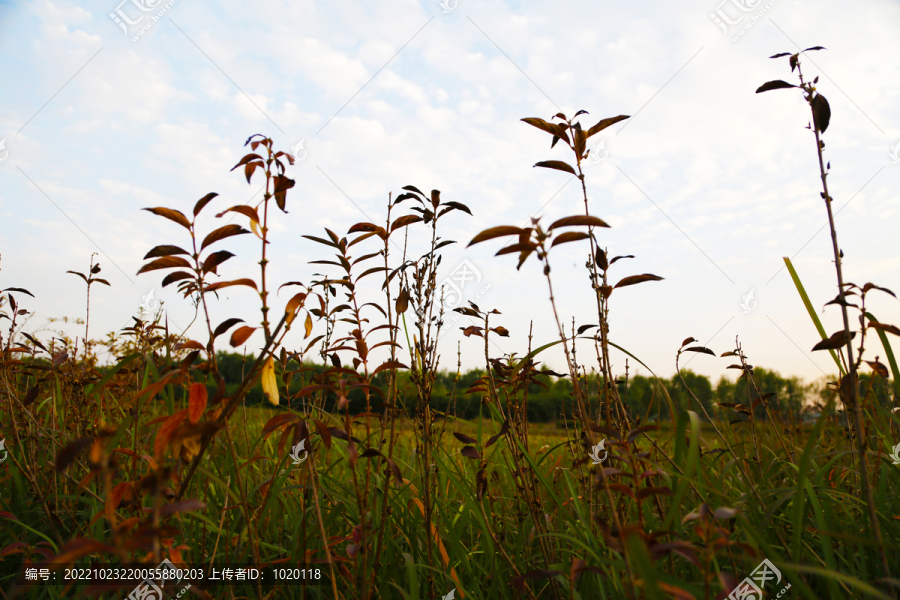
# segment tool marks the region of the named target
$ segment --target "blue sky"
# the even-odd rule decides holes
[[[187,212],[206,192],[220,193],[200,225],[206,232],[221,222],[213,214],[231,205],[259,202],[261,179],[250,185],[231,167],[243,156],[246,137],[263,132],[286,152],[302,140],[307,156],[288,170],[297,183],[272,226],[272,281],[311,280],[324,251],[300,235],[320,235],[326,226],[343,235],[356,221],[383,221],[387,194],[410,184],[471,206],[473,218],[459,212],[446,219],[445,238],[460,241],[443,255],[444,278],[466,259],[480,277],[466,284],[462,295],[503,313],[492,321],[512,331],[493,351],[525,353],[530,319],[536,345],[557,339],[546,289],[534,260],[516,272],[514,256],[493,257],[502,241],[464,248],[475,232],[498,224],[524,225],[533,214],[551,220],[583,211],[579,185],[563,172],[531,168],[539,160],[570,158],[520,118],[588,110],[582,124],[623,113],[633,117],[603,132],[608,158],[586,165],[591,212],[613,225],[599,239],[612,253],[637,256],[615,264],[614,277],[652,272],[666,279],[617,290],[612,299],[611,338],[664,376],[674,372],[674,354],[684,338],[693,336],[719,353],[733,349],[737,335],[752,364],[813,379],[835,371],[828,354],[808,352],[818,337],[783,266],[782,255],[792,258],[818,311],[837,293],[830,246],[807,107],[797,91],[753,92],[767,79],[792,79],[786,60],[768,60],[769,55],[821,44],[829,50],[810,54],[803,67],[832,105],[832,122],[824,137],[847,280],[900,289],[900,239],[898,235],[900,166],[890,155],[900,138],[900,4],[884,1],[863,3],[744,0],[673,2],[557,2],[439,1],[208,3],[185,0],[138,5],[136,3],[0,2],[0,139],[6,140],[0,168],[0,287],[24,287],[36,294],[23,305],[35,313],[26,330],[42,329],[49,317],[83,317],[83,283],[65,270],[85,270],[94,251],[112,288],[93,288],[90,327],[98,336],[129,324],[146,293],[163,300],[174,327],[188,325],[194,312],[157,273],[136,276],[144,254],[157,243],[185,243],[182,228],[139,209],[163,205]],[[581,245],[569,244],[553,251],[554,283],[563,320],[596,323]],[[220,245],[238,255],[219,270],[223,277],[258,276],[256,238],[243,235]],[[442,365],[455,368],[457,342],[461,343],[464,368],[480,365],[480,341],[452,330],[441,338]],[[249,289],[224,294],[213,310],[216,322],[232,316],[257,321],[257,302]],[[900,324],[900,302],[872,293],[868,308],[882,321]],[[689,368],[716,378],[726,373],[727,360],[697,355]],[[829,333],[840,327],[840,312],[831,306],[820,313]],[[125,34],[109,15],[118,10],[136,23]],[[556,370],[565,370],[561,351],[543,357]],[[164,15],[133,42],[136,33],[163,9]],[[593,348],[585,343],[578,356],[590,365]],[[755,303],[747,313],[740,303],[752,289]],[[710,16],[727,16],[727,35]],[[616,355],[615,370],[624,371],[624,355]]]

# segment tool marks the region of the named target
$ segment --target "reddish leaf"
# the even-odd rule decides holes
[[[228,224],[213,231],[204,238],[201,247],[201,251],[211,244],[231,236],[244,234],[248,234],[251,232],[236,224]]]
[[[208,396],[206,385],[198,382],[192,384],[189,390],[189,419],[192,424],[198,423],[207,406]]]
[[[265,436],[271,433],[282,426],[298,421],[298,417],[290,413],[281,413],[271,418],[262,429],[262,435]]]
[[[190,231],[191,224],[187,219],[185,215],[179,211],[163,207],[156,207],[154,208],[147,208],[141,209],[163,217],[173,221],[181,225]]]
[[[554,247],[561,244],[590,238],[590,234],[583,232],[564,232],[554,238],[550,247]]]
[[[619,116],[603,119],[587,130],[587,136],[588,138],[616,123],[631,117],[630,116],[620,115]]]
[[[230,340],[230,344],[233,348],[244,344],[249,337],[258,328],[246,326],[242,326],[233,332]]]
[[[227,250],[222,250],[213,253],[207,256],[202,265],[202,273],[207,273],[211,272],[217,275],[217,267],[235,255]]]
[[[188,268],[192,268],[192,266],[186,259],[175,256],[165,256],[152,261],[141,268],[137,273],[138,274],[155,270],[180,267]]]
[[[371,377],[373,377],[380,372],[387,369],[408,369],[409,367],[402,363],[398,361],[389,360],[384,363],[380,365],[372,372]]]
[[[154,442],[154,454],[157,460],[161,458],[174,432],[182,423],[186,417],[188,410],[182,409],[170,416],[160,427]]]
[[[155,247],[144,256],[145,261],[147,259],[166,256],[176,255],[180,254],[189,255],[187,251],[177,246],[171,245],[160,245]]]
[[[206,195],[197,201],[193,210],[193,215],[196,217],[203,208],[214,198],[219,194],[214,192]]]
[[[484,230],[475,236],[469,243],[467,247],[487,240],[499,237],[504,237],[514,235],[518,235],[523,231],[521,227],[507,226],[497,226]]]
[[[213,291],[237,285],[250,287],[257,291],[258,289],[253,279],[243,278],[241,279],[214,283],[205,287],[205,291]]]
[[[406,215],[400,217],[393,222],[391,226],[391,233],[397,229],[423,220],[422,216],[414,215]]]

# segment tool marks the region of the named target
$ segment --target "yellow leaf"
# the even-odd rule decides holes
[[[308,338],[312,331],[313,327],[313,322],[309,313],[307,313],[305,324],[305,334],[304,339]]]
[[[180,454],[183,460],[190,461],[199,454],[201,446],[200,435],[195,435],[186,437],[182,441],[182,446]]]
[[[253,232],[260,239],[262,239],[262,236],[259,230],[259,223],[256,221],[251,219],[250,221],[250,225]]]
[[[279,405],[279,394],[278,390],[273,357],[270,355],[263,367],[261,377],[261,384],[264,392],[267,396],[270,402],[274,405]]]

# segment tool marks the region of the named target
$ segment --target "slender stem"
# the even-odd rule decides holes
[[[849,388],[850,403],[853,414],[857,440],[857,450],[861,483],[868,507],[870,522],[874,539],[879,550],[884,577],[891,578],[890,569],[882,539],[873,492],[870,485],[866,455],[867,440],[863,425],[863,417],[858,395],[857,373],[858,367],[854,360],[847,306],[845,299],[841,257],[831,204],[831,197],[828,190],[827,177],[822,151],[822,145],[813,107],[813,85],[804,83],[802,73],[798,63],[798,69],[801,85],[807,92],[807,98],[813,117],[812,129],[815,136],[819,167],[832,242],[832,245],[844,331],[846,338],[849,385],[841,388]]]

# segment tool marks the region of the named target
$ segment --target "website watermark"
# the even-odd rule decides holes
[[[900,443],[893,447],[890,457],[892,460],[892,464],[896,465],[900,465]],[[896,408],[891,412],[897,412]],[[2,442],[0,442],[0,448],[2,448]]]
[[[308,155],[308,151],[304,148],[305,138],[304,138],[292,146],[291,153],[294,158],[295,163],[300,162],[306,159]]]
[[[129,30],[144,23],[130,40],[136,42],[148,30],[163,17],[163,16],[178,0],[169,0],[163,5],[163,0],[122,0],[110,15],[111,19],[120,27],[125,35],[129,36]],[[136,19],[132,19],[122,8],[129,2],[141,12],[146,13],[157,12],[153,14],[131,13],[139,15]]]
[[[891,151],[889,155],[892,161],[892,164],[900,164],[900,140],[895,145],[891,147]],[[0,149],[2,149],[2,142],[0,142]]]
[[[775,5],[778,0],[769,0],[764,5],[762,0],[722,0],[709,16],[726,36],[731,36],[731,41],[737,41]]]
[[[775,580],[774,585],[780,585],[782,578],[781,572],[767,559],[764,559],[756,568],[753,572],[733,589],[727,597],[730,600],[762,600],[763,596],[763,589],[770,580]],[[789,582],[774,598],[780,598],[790,589],[791,585]]]
[[[458,4],[458,0],[440,0],[439,4],[442,9],[442,12],[446,14],[452,11],[457,8]]]
[[[438,336],[442,335],[448,331],[462,318],[461,314],[452,310],[462,305],[466,295],[465,288],[472,289],[481,284],[482,275],[479,269],[466,258],[438,285],[438,293],[442,295],[445,312],[445,321],[439,331]],[[475,294],[473,300],[479,300],[491,288],[491,284],[486,284]],[[424,311],[420,308],[416,312],[420,319],[425,319]]]
[[[301,440],[299,443],[292,447],[292,450],[290,456],[294,465],[299,465],[303,463],[308,457],[308,453],[305,449],[305,440]],[[302,458],[300,455],[302,451]]]
[[[757,307],[758,303],[754,296],[755,288],[752,288],[748,293],[742,296],[742,301],[740,302],[740,306],[744,314],[748,314],[754,311]]]
[[[591,453],[588,454],[592,460],[592,464],[596,465],[600,464],[605,461],[608,456],[608,452],[606,451],[604,446],[606,441],[605,437],[603,440],[593,447]],[[603,456],[604,457],[600,458],[600,454],[601,450],[603,452]]]
[[[3,454],[1,459],[0,457],[0,463],[4,462],[8,457],[8,451],[5,450],[5,438],[2,440],[0,440],[0,452],[4,453]]]

